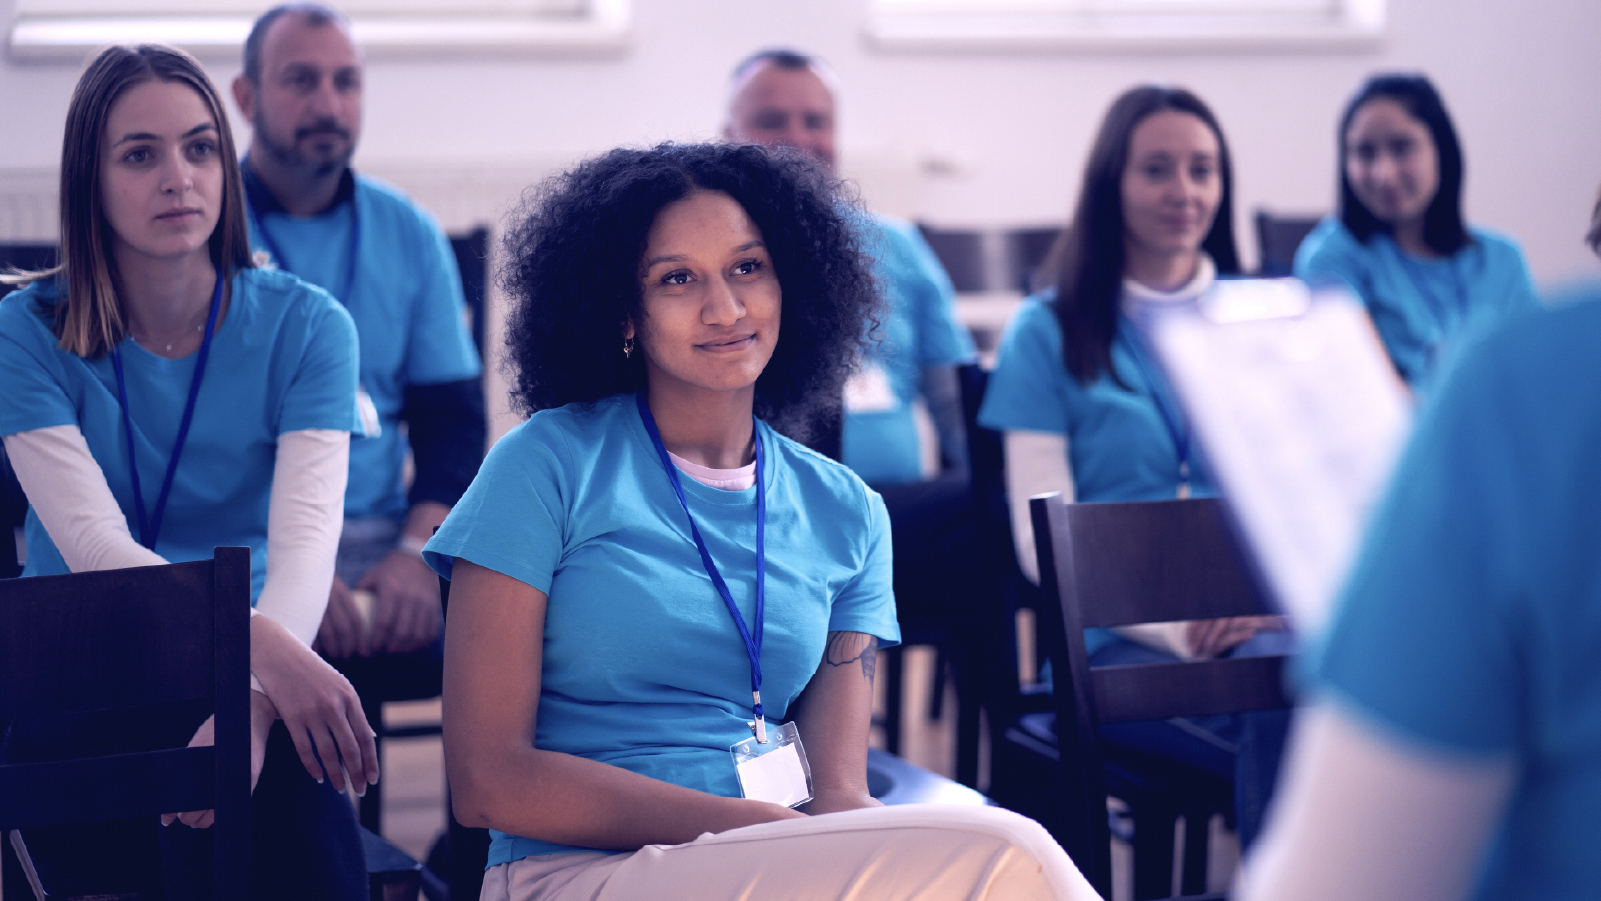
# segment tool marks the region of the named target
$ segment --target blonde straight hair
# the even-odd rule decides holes
[[[206,103],[217,126],[219,155],[223,170],[223,199],[218,223],[208,241],[210,258],[227,285],[237,271],[251,266],[241,173],[229,124],[216,89],[194,58],[175,47],[148,45],[108,47],[93,60],[77,84],[70,102],[65,128],[60,176],[60,265],[50,270],[3,275],[7,283],[21,284],[53,277],[62,285],[62,294],[54,309],[51,326],[61,348],[84,357],[99,357],[114,348],[126,336],[126,316],[116,290],[117,274],[111,250],[111,229],[103,211],[100,155],[110,108],[128,88],[150,81],[181,83],[193,88]]]

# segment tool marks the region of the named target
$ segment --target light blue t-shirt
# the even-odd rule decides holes
[[[1409,741],[1462,759],[1516,758],[1517,780],[1477,888],[1478,898],[1590,899],[1601,884],[1601,857],[1596,848],[1601,788],[1601,502],[1601,301],[1597,300],[1522,316],[1480,342],[1443,376],[1380,506],[1322,643],[1304,663],[1314,687]]]
[[[1177,400],[1151,355],[1126,318],[1122,318],[1111,348],[1112,363],[1127,388],[1118,386],[1104,371],[1090,385],[1082,385],[1065,368],[1062,333],[1054,311],[1055,289],[1050,289],[1024,302],[1006,329],[978,418],[980,425],[997,430],[1035,431],[1064,435],[1078,502],[1122,502],[1173,499],[1180,484],[1180,446],[1188,443],[1191,497],[1216,496],[1214,482]]]
[[[1520,249],[1512,239],[1490,230],[1470,227],[1471,243],[1447,258],[1424,260],[1403,252],[1387,233],[1373,233],[1365,245],[1357,240],[1338,218],[1330,216],[1311,231],[1297,250],[1293,269],[1295,276],[1312,284],[1343,282],[1363,300],[1398,372],[1411,387],[1424,387],[1441,354],[1457,351],[1455,344],[1467,341],[1508,316],[1539,306],[1532,279]]]
[[[436,221],[395,188],[374,179],[355,174],[344,190],[353,193],[317,217],[292,217],[260,189],[252,190],[252,249],[272,257],[274,245],[283,257],[271,263],[333,293],[355,320],[360,343],[360,384],[368,392],[377,411],[381,434],[352,442],[345,510],[347,518],[404,517],[408,506],[401,478],[408,447],[399,424],[407,387],[477,378],[482,367],[464,321],[465,305],[459,273],[451,247]],[[358,260],[352,276],[350,264],[353,223],[358,230]],[[272,241],[263,241],[262,227]]]
[[[360,432],[355,403],[357,356],[355,328],[349,316],[327,293],[286,273],[246,268],[235,276],[226,315],[218,325],[154,551],[172,563],[211,558],[216,545],[244,545],[251,549],[253,599],[259,594],[265,579],[268,508],[278,436],[307,428]],[[139,538],[121,404],[111,358],[87,359],[61,349],[44,316],[59,296],[56,282],[38,282],[0,302],[0,436],[66,424],[78,426],[128,521],[131,536]],[[198,356],[166,360],[125,337],[121,346],[142,495],[152,515],[176,437]],[[23,576],[62,574],[70,571],[32,508],[26,522],[28,561]]]
[[[751,736],[750,662],[733,620],[702,565],[685,516],[629,393],[537,413],[495,443],[474,482],[424,551],[429,564],[448,579],[456,556],[517,579],[548,594],[535,747],[597,760],[657,779],[722,796],[741,796],[728,748]],[[820,663],[828,631],[855,631],[875,635],[887,646],[900,640],[893,599],[890,531],[883,502],[850,471],[763,426],[767,492],[765,623],[762,694],[769,720],[780,723]],[[683,477],[682,486],[694,520],[746,621],[754,626],[755,490],[722,491]],[[576,848],[494,831],[489,865]]]
[[[873,258],[873,272],[886,294],[888,317],[882,324],[883,342],[868,353],[863,365],[880,370],[889,393],[869,409],[847,409],[842,426],[842,460],[868,483],[887,485],[915,482],[922,479],[920,444],[912,409],[919,395],[923,368],[953,365],[969,361],[976,351],[968,331],[954,320],[954,287],[938,260],[914,224],[870,213],[860,220],[865,251]]]

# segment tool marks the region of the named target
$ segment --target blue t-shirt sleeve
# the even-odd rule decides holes
[[[78,417],[66,389],[52,335],[39,318],[35,298],[39,289],[33,288],[12,294],[0,303],[0,386],[0,436],[61,425],[77,424]]]
[[[297,287],[320,296],[301,300],[306,310],[305,345],[288,387],[282,398],[278,423],[279,434],[308,429],[346,430],[359,435],[363,432],[357,408],[358,362],[359,350],[354,322],[347,311],[319,288],[302,283]],[[242,279],[235,279],[236,291],[243,283]]]
[[[1518,561],[1528,552],[1521,544],[1529,524],[1521,521],[1517,411],[1505,395],[1506,376],[1475,354],[1454,371],[1425,413],[1367,533],[1365,543],[1323,638],[1303,662],[1313,685],[1402,734],[1435,748],[1473,753],[1503,753],[1515,745],[1520,717],[1519,623],[1514,611]]]
[[[1060,328],[1052,310],[1038,299],[1026,300],[1008,325],[1000,346],[996,368],[990,378],[978,419],[981,425],[990,429],[1038,431],[1065,435],[1069,432],[1066,412],[1052,387],[1067,378],[1063,356]]]
[[[881,648],[899,644],[900,635],[893,593],[893,570],[890,526],[887,510],[881,497],[863,486],[868,525],[863,540],[863,563],[860,569],[833,600],[830,612],[828,631],[850,631],[873,635],[879,638]]]
[[[1492,265],[1504,273],[1505,294],[1502,309],[1508,315],[1538,308],[1540,303],[1533,278],[1523,253],[1516,243],[1509,238],[1497,236],[1493,250]]]
[[[458,267],[449,241],[434,221],[419,211],[422,249],[417,264],[417,296],[412,307],[414,320],[410,333],[406,362],[406,383],[413,385],[434,384],[476,378],[481,370],[479,358],[464,320],[465,301]]]
[[[537,415],[512,430],[492,447],[471,485],[425,548],[424,559],[438,574],[451,579],[454,558],[461,558],[509,576],[548,594],[563,552],[572,486],[568,476],[575,472],[564,434],[550,425],[548,416]]]
[[[918,335],[917,362],[920,367],[954,365],[966,362],[973,357],[975,350],[970,334],[955,319],[955,292],[953,284],[932,249],[915,227],[909,225],[900,233],[905,259],[905,271],[900,274],[904,291],[915,297],[914,319]]]
[[[1331,216],[1322,220],[1302,241],[1295,254],[1292,269],[1294,277],[1313,285],[1343,284],[1367,301],[1364,291],[1364,249],[1336,217]]]

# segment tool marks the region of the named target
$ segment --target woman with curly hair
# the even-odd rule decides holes
[[[549,181],[511,231],[502,283],[513,302],[507,346],[516,402],[532,416],[495,445],[476,480],[427,548],[425,558],[453,583],[447,633],[444,710],[447,766],[459,820],[494,830],[483,898],[908,896],[913,897],[1090,897],[1088,886],[1039,825],[1003,810],[883,807],[867,793],[866,764],[875,650],[899,639],[891,588],[890,534],[882,501],[848,470],[794,441],[818,409],[836,403],[879,299],[834,183],[803,159],[750,146],[666,145],[607,153]]]

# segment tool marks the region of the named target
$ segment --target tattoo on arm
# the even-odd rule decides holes
[[[831,666],[840,667],[859,661],[865,678],[870,683],[874,681],[878,643],[878,637],[858,632],[838,631],[828,634],[824,662]]]

